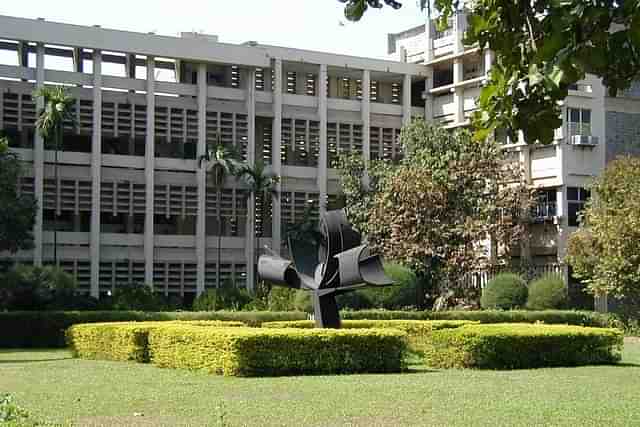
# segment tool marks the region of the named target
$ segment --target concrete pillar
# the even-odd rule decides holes
[[[155,163],[155,63],[153,57],[147,55],[147,79],[146,86],[147,92],[146,96],[147,110],[146,122],[147,126],[145,144],[145,175],[146,193],[145,216],[144,250],[145,264],[145,284],[149,286],[153,285],[154,255],[154,197],[155,177],[154,175]]]
[[[461,123],[465,121],[464,114],[464,87],[456,87],[454,90],[453,101],[454,99],[455,112],[455,116],[454,123]],[[453,64],[453,84],[456,85],[462,82],[464,78],[463,75],[463,65],[462,58],[455,58]]]
[[[402,101],[403,103],[403,111],[402,120],[403,126],[408,125],[411,121],[411,75],[405,74],[404,76],[402,89],[403,89]]]
[[[206,121],[207,87],[206,75],[207,69],[206,64],[199,64],[197,78],[198,124],[198,136],[196,158],[198,168],[196,172],[198,201],[197,206],[196,241],[197,277],[196,289],[199,296],[205,289],[206,253],[206,176],[207,166],[206,162],[200,163],[199,159],[205,155],[207,149],[206,136]]]
[[[425,79],[425,90],[424,94],[425,98],[425,108],[424,113],[425,121],[429,122],[433,120],[433,101],[434,97],[430,93],[430,91],[433,87],[433,68],[428,66],[427,71],[427,75]]]
[[[256,271],[254,265],[256,261],[255,247],[256,243],[256,213],[255,204],[256,198],[254,194],[251,194],[249,199],[247,213],[247,227],[245,243],[245,254],[247,269],[247,285],[250,292],[255,291],[256,279]],[[255,135],[255,69],[251,69],[247,72],[246,99],[247,121],[248,134],[247,159],[250,166],[254,166],[256,162]]]
[[[75,48],[73,49],[73,53],[74,71],[77,72],[82,73],[84,72],[84,68],[83,55],[84,51],[83,48]]]
[[[457,54],[464,52],[464,47],[463,42],[464,32],[466,28],[466,17],[465,12],[457,11],[453,18],[453,25],[454,47],[454,53]]]
[[[371,108],[370,101],[370,71],[364,69],[362,79],[362,97],[361,108],[363,127],[363,157],[367,166],[371,158],[370,137],[370,112]]]
[[[431,19],[430,14],[427,15],[425,26],[425,39],[424,54],[425,64],[433,60],[433,27]]]
[[[318,99],[318,113],[320,121],[319,137],[320,137],[318,164],[317,181],[319,193],[319,207],[320,215],[326,212],[328,195],[327,184],[328,179],[327,138],[327,117],[328,111],[326,82],[328,73],[326,64],[321,64],[319,72]],[[364,80],[363,82],[363,94],[364,92]]]
[[[102,63],[101,52],[98,50],[94,50],[93,55],[93,122],[92,143],[91,164],[92,186],[92,200],[90,236],[91,269],[90,292],[92,297],[99,298],[100,245],[100,230],[101,226],[100,217],[101,177],[101,126],[102,86],[101,67]]]
[[[43,259],[43,204],[44,200],[43,195],[44,163],[44,141],[38,132],[35,132],[34,145],[34,191],[38,206],[35,218],[34,231],[34,265],[41,266]],[[45,49],[43,43],[38,43],[36,49],[36,89],[44,87],[44,69]],[[41,98],[37,98],[36,103],[36,111],[39,112],[43,110],[45,101]]]
[[[272,129],[272,171],[282,178],[281,146],[282,144],[282,124],[283,78],[282,59],[275,59],[272,63],[272,71],[274,74],[275,87],[273,89],[273,111],[274,115]],[[280,197],[272,196],[272,248],[276,253],[280,253],[282,243],[281,226],[281,204]],[[317,90],[322,92],[322,88],[326,87],[319,76],[317,83]],[[276,187],[277,194],[281,194],[283,184],[279,182]]]
[[[493,52],[488,49],[486,49],[484,53],[484,71],[485,77],[488,77],[488,75],[493,63],[494,56]]]

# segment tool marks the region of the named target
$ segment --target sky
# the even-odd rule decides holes
[[[401,10],[394,10],[388,7],[379,10],[371,8],[360,22],[353,23],[346,20],[343,14],[344,5],[336,0],[156,0],[61,0],[56,2],[41,0],[11,1],[5,0],[0,3],[0,15],[34,18],[41,17],[49,21],[86,25],[100,25],[104,28],[118,29],[140,32],[153,32],[164,35],[177,35],[182,31],[194,31],[218,35],[220,42],[241,43],[252,40],[259,43],[376,58],[386,58],[387,33],[399,32],[425,22],[424,16],[417,5],[418,0],[404,0]]]

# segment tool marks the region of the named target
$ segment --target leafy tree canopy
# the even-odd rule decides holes
[[[371,245],[381,251],[387,258],[409,266],[422,275],[435,276],[445,284],[456,285],[464,274],[480,267],[488,257],[480,242],[492,238],[509,246],[516,242],[524,227],[519,219],[530,199],[529,191],[521,182],[520,170],[509,167],[504,161],[504,154],[496,144],[488,140],[474,141],[466,130],[452,132],[429,125],[422,120],[416,120],[401,131],[401,141],[406,155],[397,165],[372,161],[369,175],[365,175],[363,161],[353,155],[340,158],[340,171],[342,188],[347,200],[347,213],[353,225],[366,235]]]
[[[478,101],[479,109],[473,120],[477,138],[485,138],[496,129],[507,129],[513,132],[520,130],[528,143],[549,143],[553,141],[553,131],[562,124],[559,103],[568,96],[569,86],[584,78],[587,72],[600,77],[611,95],[629,87],[632,81],[640,76],[640,0],[478,0],[465,2],[461,0],[421,0],[421,8],[430,8],[439,14],[441,26],[464,5],[469,13],[465,44],[477,43],[481,49],[490,49],[496,54],[496,61],[491,70],[488,83],[484,88]],[[361,0],[339,0],[345,3],[345,16],[352,21],[360,20],[369,7],[383,7],[379,1]],[[394,8],[399,8],[398,2],[384,1]]]
[[[608,294],[620,299],[625,298],[640,305],[640,158],[625,157],[617,159],[609,164],[602,175],[597,179],[592,187],[592,197],[585,209],[581,229],[569,238],[567,260],[573,268],[575,275],[583,280],[589,292],[598,295]]]
[[[29,249],[33,247],[33,238],[32,231],[34,224],[37,204],[33,197],[18,193],[18,181],[21,175],[22,168],[18,156],[8,151],[8,141],[4,138],[0,138],[0,252],[7,251],[14,253],[21,249]]]

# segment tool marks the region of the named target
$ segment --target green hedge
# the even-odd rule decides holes
[[[173,325],[151,330],[149,334],[149,350],[151,362],[157,366],[205,371],[211,373],[234,376],[254,376],[304,374],[333,374],[375,372],[399,372],[403,367],[404,354],[406,349],[405,333],[392,329],[368,329],[346,330],[316,329],[223,328],[201,328],[190,326]]]
[[[306,319],[306,314],[301,312],[232,312],[228,311],[206,312],[156,312],[122,311],[26,311],[19,312],[0,312],[0,348],[32,348],[65,347],[65,338],[64,331],[74,324],[135,321],[208,320],[231,321],[239,321],[251,326],[258,326],[264,322],[273,321]]]
[[[623,344],[623,334],[620,330],[556,325],[498,324],[494,325],[467,325],[459,328],[434,331],[431,336],[432,348],[426,352],[425,362],[430,366],[441,368],[468,368],[513,369],[614,363],[620,361]]]
[[[150,329],[161,328],[171,325],[188,325],[192,327],[238,327],[245,326],[243,322],[221,321],[154,321],[147,322],[121,322],[77,324],[70,327],[66,332],[66,340],[74,356],[87,359],[148,362],[148,336]]]
[[[408,349],[414,352],[422,354],[430,347],[430,337],[433,331],[443,329],[456,328],[468,324],[472,324],[476,322],[453,320],[455,321],[441,320],[430,321],[414,320],[346,320],[342,322],[342,328],[347,329],[394,328],[402,331],[407,334],[407,341]],[[262,324],[262,328],[314,328],[314,321],[281,321],[279,322],[266,322]]]
[[[359,311],[345,311],[341,314],[343,319],[354,319],[389,320],[393,319],[414,320],[462,320],[477,321],[481,323],[536,323],[541,322],[547,324],[563,324],[594,327],[609,327],[612,323],[612,317],[606,314],[589,311],[551,310],[538,311],[518,310],[486,310],[464,311],[459,310],[443,311],[398,311],[376,310],[363,310]]]

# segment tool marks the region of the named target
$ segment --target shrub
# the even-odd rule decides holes
[[[116,287],[112,297],[111,305],[113,310],[124,311],[132,310],[153,311],[160,311],[165,309],[165,302],[161,295],[154,293],[151,286],[140,284],[121,284]]]
[[[251,303],[252,299],[251,295],[243,288],[237,287],[232,281],[226,281],[220,288],[208,290],[195,299],[192,306],[193,310],[200,311],[233,310],[235,311],[243,309],[247,304]]]
[[[313,304],[311,298],[311,294],[309,291],[301,290],[297,290],[294,299],[294,306],[295,310],[307,313],[311,313],[314,311]]]
[[[39,310],[52,308],[55,302],[73,296],[76,286],[75,278],[58,267],[50,266],[43,267],[22,265],[17,265],[0,279],[0,309],[11,310]]]
[[[64,347],[65,343],[64,331],[72,325],[82,323],[123,322],[130,321],[212,320],[231,321],[238,321],[250,326],[260,326],[262,322],[285,320],[299,320],[306,319],[306,314],[301,312],[230,312],[226,311],[210,312],[151,312],[129,311],[88,311],[84,312],[72,311],[26,311],[22,312],[0,312],[0,348],[31,348]]]
[[[149,349],[151,362],[159,367],[181,368],[225,375],[254,376],[301,374],[334,374],[368,372],[396,372],[402,369],[405,350],[405,333],[394,329],[344,330],[321,329],[317,330],[284,329],[220,328],[199,328],[191,326],[172,325],[167,327],[152,329],[149,334]]]
[[[557,309],[562,308],[566,305],[568,297],[568,289],[561,275],[557,274],[546,274],[541,277],[531,282],[529,286],[526,308],[536,310]]]
[[[430,336],[433,331],[442,329],[455,328],[468,324],[472,324],[475,322],[463,321],[438,321],[402,320],[346,320],[342,322],[342,329],[360,329],[379,328],[384,329],[391,328],[401,330],[407,334],[407,341],[408,349],[416,353],[423,354],[430,346]],[[314,328],[315,325],[313,321],[283,321],[281,322],[267,322],[262,325],[263,328],[300,328],[307,329]]]
[[[481,300],[481,306],[485,309],[512,309],[524,306],[527,298],[527,289],[525,281],[518,275],[511,273],[502,273],[497,275],[488,282],[482,293]]]
[[[432,348],[426,353],[426,361],[429,366],[441,368],[468,368],[512,369],[614,363],[620,360],[623,343],[623,334],[620,330],[588,328],[576,326],[509,324],[498,324],[494,325],[467,325],[459,328],[434,331],[431,336]]]
[[[393,280],[394,285],[382,288],[369,288],[362,291],[368,297],[371,302],[372,307],[387,309],[399,309],[417,306],[418,279],[415,273],[410,269],[398,264],[387,263],[384,266],[385,274]]]
[[[66,331],[66,339],[74,357],[88,359],[126,361],[148,362],[148,335],[151,330],[177,324],[182,324],[194,327],[231,327],[246,326],[240,322],[202,321],[172,321],[168,322],[118,322],[106,323],[78,324],[71,327]]]
[[[372,301],[370,299],[368,294],[363,290],[359,290],[357,291],[349,292],[337,296],[336,299],[337,304],[340,309],[349,309],[354,310],[369,309],[373,307]]]
[[[376,310],[364,310],[360,311],[342,311],[342,319],[366,319],[389,320],[393,319],[418,320],[462,320],[477,321],[481,323],[530,323],[563,324],[596,327],[613,327],[617,326],[612,315],[590,311],[554,310],[537,311],[521,310],[498,310],[464,311],[457,310],[443,311],[398,311]]]

